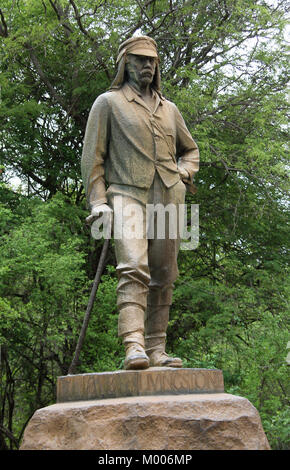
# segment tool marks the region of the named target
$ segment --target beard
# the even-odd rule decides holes
[[[140,84],[143,85],[150,85],[153,81],[153,73],[151,71],[147,70],[143,71],[142,71],[139,76]]]
[[[126,67],[126,72],[128,81],[134,84],[135,83],[138,89],[138,87],[143,88],[151,85],[154,79],[155,71],[155,66],[153,71],[150,67],[148,67],[144,69],[139,70],[133,65],[127,62]]]

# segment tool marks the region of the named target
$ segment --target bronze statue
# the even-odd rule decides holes
[[[105,213],[117,213],[116,202],[121,200],[124,207],[134,203],[144,215],[146,204],[184,204],[186,188],[193,189],[193,175],[198,171],[199,155],[197,146],[191,136],[177,107],[161,95],[159,61],[155,40],[146,36],[130,38],[120,45],[117,61],[118,71],[109,91],[99,96],[93,104],[87,123],[82,158],[82,174],[91,216],[96,218]],[[139,220],[140,211],[136,211],[135,224],[142,224],[143,236],[134,238],[120,237],[114,239],[118,273],[117,304],[119,313],[118,326],[118,335],[122,337],[126,352],[124,367],[128,369],[143,369],[152,366],[182,367],[182,359],[169,357],[165,351],[166,334],[174,282],[178,276],[177,258],[181,237],[169,238],[167,229],[165,238],[146,238],[145,219]]]

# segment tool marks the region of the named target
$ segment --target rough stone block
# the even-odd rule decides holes
[[[258,412],[247,399],[223,393],[216,394],[204,394],[125,397],[98,400],[58,403],[36,411],[25,430],[21,450],[212,450],[265,450],[270,448],[263,430]]]

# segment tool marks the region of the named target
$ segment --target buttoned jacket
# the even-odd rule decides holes
[[[199,155],[197,146],[188,130],[180,113],[175,105],[154,91],[155,103],[154,109],[150,109],[140,95],[126,82],[121,89],[109,91],[99,96],[94,103],[90,112],[86,129],[81,163],[83,180],[87,195],[88,201],[91,206],[106,203],[106,183],[109,185],[113,183],[127,185],[139,188],[149,188],[153,181],[156,170],[165,185],[168,189],[180,180],[178,167],[183,167],[188,171],[191,182],[194,174],[198,171]]]

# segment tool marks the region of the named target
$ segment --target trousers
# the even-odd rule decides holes
[[[146,190],[120,185],[111,185],[107,192],[108,202],[114,213],[114,220],[117,216],[119,220],[114,222],[118,229],[118,238],[114,232],[115,253],[116,257],[118,281],[117,292],[117,306],[119,311],[118,324],[118,335],[123,336],[136,334],[136,341],[140,339],[140,332],[150,334],[150,330],[160,311],[168,310],[172,302],[173,287],[178,274],[177,258],[180,244],[180,227],[183,222],[180,218],[178,209],[180,204],[184,204],[186,188],[181,180],[170,188],[166,187],[156,171],[153,182],[150,188]],[[161,204],[161,212],[152,210]],[[152,211],[148,212],[148,204]]]

